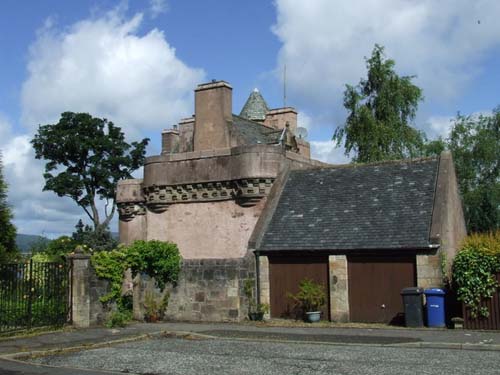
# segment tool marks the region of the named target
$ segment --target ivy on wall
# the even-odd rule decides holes
[[[98,277],[109,280],[111,284],[111,292],[101,298],[101,302],[106,303],[106,302],[115,301],[120,305],[121,301],[121,291],[125,269],[131,268],[133,275],[140,273],[145,273],[152,277],[155,277],[158,286],[163,289],[166,283],[175,283],[178,279],[181,267],[181,257],[177,245],[172,243],[152,240],[154,241],[135,241],[132,245],[128,246],[120,245],[118,248],[111,251],[103,251],[92,254],[91,261]]]
[[[500,230],[493,233],[471,235],[466,238],[460,250],[454,260],[453,267],[453,281],[457,288],[458,299],[462,301],[471,311],[471,317],[488,317],[489,313],[488,309],[480,304],[484,299],[491,298],[496,290],[500,287],[496,279],[495,274],[500,272]]]

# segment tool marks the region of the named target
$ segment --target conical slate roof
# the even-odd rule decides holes
[[[257,121],[261,121],[265,120],[266,114],[269,110],[267,104],[257,88],[255,88],[247,100],[241,111],[239,116],[249,120]]]

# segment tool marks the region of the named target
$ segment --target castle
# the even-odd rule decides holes
[[[296,110],[291,107],[270,109],[258,91],[252,92],[239,116],[232,113],[232,88],[226,81],[212,81],[195,88],[195,114],[162,133],[162,154],[146,158],[143,179],[119,181],[117,190],[120,242],[129,243],[135,240],[162,240],[177,243],[183,260],[180,282],[172,289],[167,314],[167,318],[183,320],[239,321],[247,317],[248,301],[244,294],[244,285],[249,279],[255,282],[257,302],[270,304],[270,317],[293,317],[293,302],[288,295],[297,292],[300,281],[309,278],[322,285],[327,293],[327,302],[322,310],[323,318],[337,321],[394,322],[402,316],[401,289],[405,287],[440,287],[461,240],[465,235],[465,225],[451,153],[446,152],[437,158],[371,164],[334,166],[310,159],[310,144],[298,135]]]
[[[176,242],[184,259],[235,258],[246,256],[248,241],[263,208],[272,185],[284,165],[289,163],[300,166],[323,164],[311,160],[309,143],[295,135],[297,127],[297,111],[291,107],[270,110],[258,90],[252,92],[239,116],[232,114],[232,88],[227,82],[219,81],[199,85],[195,91],[195,113],[192,117],[181,120],[177,126],[162,133],[162,155],[148,157],[144,164],[144,179],[121,181],[118,186],[117,199],[120,217],[119,228],[121,243],[128,243],[140,239],[145,240],[154,239]]]

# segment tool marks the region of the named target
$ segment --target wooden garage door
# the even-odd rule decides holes
[[[288,293],[294,294],[298,292],[298,287],[301,280],[308,278],[324,286],[327,297],[327,305],[322,308],[322,319],[329,320],[328,291],[328,257],[324,256],[318,257],[304,256],[302,257],[269,257],[270,300],[271,304],[271,317],[276,318],[294,318],[301,319],[301,314],[296,308],[294,311],[294,304],[292,299],[288,297]]]
[[[385,258],[373,257],[348,257],[349,298],[350,320],[354,322],[375,322],[401,324],[404,317],[404,309],[400,293],[402,288],[416,286],[416,276],[415,257],[398,258],[390,257]]]

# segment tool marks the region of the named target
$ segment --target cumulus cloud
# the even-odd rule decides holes
[[[314,159],[333,164],[344,164],[349,163],[349,158],[345,155],[345,151],[343,147],[336,147],[336,142],[332,141],[310,141],[311,151],[311,157]]]
[[[142,13],[129,18],[125,17],[122,10],[116,9],[99,18],[92,18],[81,21],[64,30],[56,29],[51,22],[46,24],[31,47],[28,68],[28,77],[22,88],[23,123],[29,128],[56,121],[62,111],[88,112],[94,115],[108,118],[123,128],[128,135],[137,136],[144,131],[159,130],[192,113],[192,93],[196,84],[203,80],[204,72],[200,69],[191,68],[176,57],[175,50],[167,41],[162,31],[154,29],[141,36],[138,31],[143,19]]]
[[[431,116],[427,121],[427,127],[429,131],[429,136],[432,138],[438,137],[447,138],[449,134],[452,127],[455,116]]]
[[[136,138],[148,133],[155,133],[184,116],[192,113],[192,92],[196,84],[204,79],[204,71],[189,67],[176,57],[174,48],[170,46],[162,32],[154,29],[141,36],[138,31],[144,16],[138,14],[129,18],[125,17],[124,10],[119,8],[102,16],[83,20],[63,29],[57,29],[52,20],[48,18],[30,49],[27,78],[22,87],[22,122],[26,128],[26,134],[14,136],[8,119],[0,114],[0,148],[3,153],[4,174],[9,184],[9,203],[13,207],[14,219],[19,233],[44,234],[53,237],[72,232],[79,218],[86,218],[84,212],[69,198],[61,198],[49,191],[43,192],[44,181],[43,176],[44,162],[35,159],[34,152],[30,143],[37,125],[56,122],[63,111],[88,112],[96,116],[109,118],[122,128],[129,137]],[[117,231],[115,216],[110,229]],[[159,1],[150,3],[157,6],[167,3]]]
[[[9,186],[8,193],[8,201],[13,210],[14,221],[19,233],[34,234],[44,233],[50,236],[56,236],[71,231],[81,214],[75,204],[68,199],[57,197],[53,192],[43,192],[43,163],[35,160],[34,153],[30,143],[29,135],[12,136],[11,125],[0,117],[0,150],[2,150],[3,168],[4,176]]]
[[[162,14],[167,12],[169,8],[167,3],[166,0],[150,0],[150,8],[151,18],[155,18]]]
[[[312,1],[288,0],[276,0],[277,20],[273,30],[283,44],[279,53],[277,71],[286,64],[289,95],[297,103],[310,109],[312,113],[335,112],[339,120],[342,114],[342,94],[346,83],[357,84],[366,73],[364,57],[370,55],[375,42],[385,46],[387,55],[396,61],[396,68],[400,74],[418,76],[415,82],[423,89],[427,102],[453,99],[479,71],[477,62],[488,52],[500,47],[500,23],[497,18],[500,13],[500,2],[493,0],[471,1],[467,0],[419,1],[383,0],[349,1],[316,0]]]

